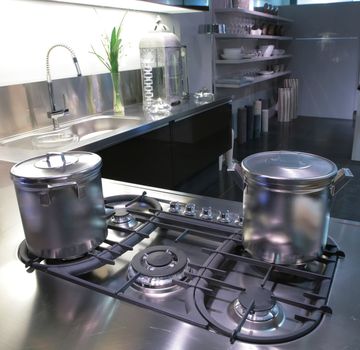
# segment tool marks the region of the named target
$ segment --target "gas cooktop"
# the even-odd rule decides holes
[[[242,247],[242,219],[235,213],[210,207],[197,208],[194,203],[184,203],[148,197],[145,192],[141,195],[120,195],[105,198],[105,203],[109,213],[107,239],[96,249],[75,260],[44,260],[29,253],[24,240],[19,247],[18,255],[30,272],[37,269],[96,291],[155,311],[168,316],[228,337],[229,342],[243,341],[251,343],[268,344],[287,342],[303,336],[315,329],[324,315],[333,313],[328,299],[338,260],[345,256],[330,238],[321,257],[305,265],[297,266],[286,266],[273,264],[252,258]]]

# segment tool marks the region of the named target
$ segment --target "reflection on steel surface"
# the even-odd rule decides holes
[[[112,229],[129,235],[112,233],[101,247],[79,261],[69,262],[42,262],[28,254],[24,241],[19,248],[19,257],[31,268],[40,270],[121,300],[127,301],[199,327],[209,329],[228,338],[230,342],[241,341],[257,344],[272,344],[293,341],[311,332],[320,324],[324,314],[331,314],[332,310],[327,303],[338,260],[343,254],[330,239],[322,256],[313,263],[301,267],[276,265],[249,256],[242,244],[242,227],[234,223],[233,213],[229,213],[230,223],[221,223],[215,220],[204,220],[200,217],[201,211],[196,209],[193,216],[185,215],[186,203],[179,203],[181,209],[179,213],[171,213],[170,208],[171,201],[160,201],[163,210],[148,208],[149,199],[143,194],[138,197],[137,209],[133,209],[134,199],[129,198],[127,209],[142,225],[135,228],[121,228],[110,225]],[[116,196],[104,200],[113,209],[116,205]],[[171,285],[162,295],[157,292],[162,291],[163,283],[168,287],[169,280]],[[191,269],[181,270],[187,264]],[[147,210],[141,209],[144,202]],[[161,281],[157,277],[165,277]]]
[[[209,350],[229,349],[236,350],[267,350],[271,349],[284,350],[303,350],[308,348],[310,343],[313,349],[358,349],[358,335],[360,310],[354,306],[359,290],[359,274],[360,256],[358,252],[360,223],[335,219],[331,219],[330,234],[346,252],[346,258],[339,262],[328,302],[334,309],[333,315],[324,317],[322,322],[314,331],[302,338],[287,343],[272,345],[253,344],[237,341],[231,346],[228,338],[167,316],[116,299],[42,272],[27,273],[23,265],[17,258],[15,253],[23,235],[13,186],[9,177],[10,163],[0,162],[1,196],[7,199],[0,201],[0,238],[2,249],[0,257],[0,273],[2,280],[0,306],[1,311],[0,348],[18,350],[41,347],[84,350],[113,349],[132,350],[136,349],[161,350],[177,349],[198,350],[203,348]],[[209,206],[224,210],[228,208],[232,212],[241,213],[241,203],[213,198],[203,197],[165,190],[146,187],[149,195],[156,198],[172,201],[196,203],[198,208]],[[129,184],[108,180],[103,180],[104,195],[109,196],[116,193],[142,194],[144,186]],[[111,270],[111,266],[105,266],[106,271]],[[10,275],[12,280],[4,282]]]
[[[77,142],[84,140],[88,140],[115,130],[126,130],[139,124],[140,120],[135,117],[117,117],[105,115],[80,118],[72,122],[64,123],[62,127],[54,131],[49,127],[45,129],[41,129],[43,132],[36,131],[22,134],[0,140],[0,145],[10,147],[25,149],[61,149],[62,147],[74,145],[75,146]]]
[[[0,131],[0,138],[34,129],[51,125],[51,121],[47,118],[47,113],[50,109],[47,85],[46,81],[7,86],[0,87],[0,117],[2,124]],[[64,122],[72,119],[103,112],[113,108],[112,95],[112,86],[111,77],[109,73],[94,75],[54,80],[53,83],[55,93],[54,100],[56,104],[62,106],[64,97],[71,114],[70,116],[63,117]],[[142,102],[142,91],[140,70],[133,70],[121,72],[122,82],[122,91],[125,106],[133,104]]]

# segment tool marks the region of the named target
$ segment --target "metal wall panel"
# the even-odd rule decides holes
[[[47,112],[50,111],[50,105],[47,86],[47,82],[39,82],[0,87],[0,137],[4,137],[18,133],[53,124],[47,116]],[[69,120],[88,115],[104,112],[112,109],[113,97],[111,77],[109,73],[56,80],[53,83],[56,108],[64,108],[64,103],[71,113],[62,120]],[[139,70],[121,72],[122,86],[122,90],[125,106],[142,102],[141,74]]]
[[[294,20],[290,27],[290,33],[295,39],[291,44],[289,50],[293,55],[290,65],[294,77],[299,78],[299,115],[347,119],[351,119],[356,108],[356,88],[358,83],[359,69],[359,40],[360,34],[359,19],[360,3],[349,3],[323,4],[318,4],[302,6],[286,6],[280,8],[280,14]]]

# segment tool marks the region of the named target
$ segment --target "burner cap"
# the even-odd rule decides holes
[[[153,246],[148,248],[147,248],[135,255],[131,261],[131,265],[136,272],[141,274],[145,276],[154,277],[164,277],[176,274],[184,270],[188,262],[188,260],[184,252],[176,248],[169,246]]]
[[[272,297],[273,296],[272,292],[266,289],[259,287],[255,288],[250,288],[243,292],[239,294],[238,300],[243,308],[247,310],[250,306],[251,301],[253,300],[255,301],[253,309],[253,312],[262,312],[271,310],[275,306],[276,302]]]
[[[141,292],[149,293],[153,295],[161,295],[181,289],[182,287],[174,283],[174,280],[182,280],[186,279],[186,272],[190,272],[189,262],[188,259],[183,251],[171,246],[153,246],[145,249],[134,256],[129,266],[128,272],[128,276],[131,280],[135,275],[140,274],[132,286],[136,289],[143,291]]]
[[[110,218],[111,223],[117,226],[125,228],[131,228],[137,225],[138,221],[134,218],[134,216],[129,213],[126,208],[120,207],[116,208],[115,207],[115,212],[111,219]]]
[[[163,267],[168,265],[172,262],[173,258],[173,256],[167,251],[165,252],[155,252],[147,256],[147,263],[152,266],[157,267]]]
[[[247,317],[247,321],[243,328],[244,329],[260,331],[266,331],[278,327],[284,319],[284,314],[281,308],[272,297],[273,297],[273,293],[270,291],[261,287],[251,287],[240,293],[238,297],[231,305],[230,312],[235,318],[236,322],[239,322],[247,312],[251,304],[252,300],[254,300],[254,305]]]
[[[128,214],[129,216],[129,214],[126,208],[115,208],[115,212],[114,216],[122,218],[120,217],[126,217]]]
[[[136,195],[132,194],[126,195],[118,195],[104,198],[105,205],[115,211],[115,214],[109,219],[108,224],[110,228],[115,230],[117,234],[122,235],[126,234],[120,230],[122,229],[131,229],[137,226],[141,225],[141,221],[136,213],[131,215],[128,210],[132,209],[137,212],[144,213],[150,213],[150,209],[160,210],[162,209],[160,203],[155,199],[148,197],[144,193],[141,195]]]

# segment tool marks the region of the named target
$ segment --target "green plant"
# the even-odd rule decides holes
[[[120,88],[119,58],[120,54],[121,56],[122,44],[121,31],[123,22],[126,15],[125,13],[118,27],[114,27],[112,30],[110,39],[106,35],[104,40],[101,40],[102,45],[106,55],[104,56],[95,51],[95,49],[91,45],[92,50],[90,53],[94,54],[106,68],[110,71],[113,85],[113,98],[114,112],[118,115],[124,115],[124,108]]]
[[[90,53],[94,54],[104,65],[111,73],[115,73],[119,72],[119,56],[121,55],[122,47],[121,31],[123,22],[126,15],[125,13],[118,27],[114,27],[112,30],[110,40],[108,36],[105,36],[105,39],[101,41],[103,47],[106,55],[104,56],[95,51],[95,49],[91,45],[92,50]]]

